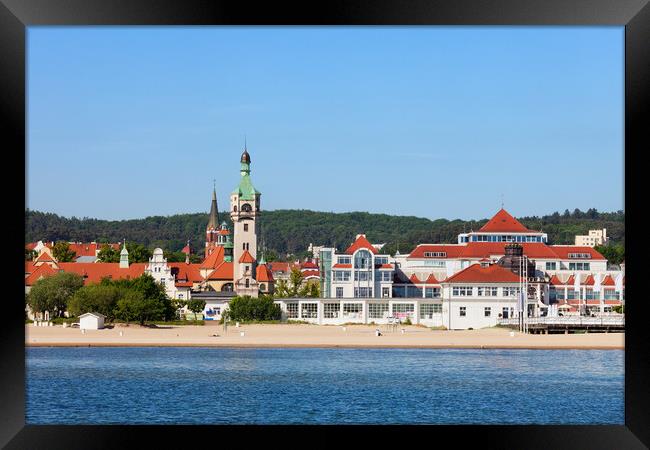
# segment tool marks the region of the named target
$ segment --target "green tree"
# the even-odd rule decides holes
[[[274,292],[274,296],[278,298],[284,298],[289,297],[289,290],[287,282],[283,279],[279,279],[281,280],[278,280],[275,286]]]
[[[254,298],[246,295],[241,297],[235,297],[229,302],[228,315],[227,313],[228,320],[241,321],[258,321],[279,320],[281,316],[281,310],[280,306],[274,303],[271,297],[265,296]]]
[[[309,297],[316,298],[320,297],[320,284],[318,283],[310,283],[310,288]]]
[[[152,255],[152,251],[142,244],[130,243],[127,242],[126,247],[129,254],[129,263],[139,263],[148,262]]]
[[[172,304],[176,312],[176,315],[179,319],[181,316],[181,312],[182,308],[186,306],[188,302],[184,299],[172,299]]]
[[[68,243],[63,241],[61,241],[56,243],[52,249],[52,254],[55,259],[59,262],[73,262],[76,255],[76,252],[72,251]]]
[[[295,297],[299,295],[304,276],[303,274],[297,267],[292,267],[289,279],[290,280],[289,289],[289,297]]]
[[[74,293],[68,303],[68,311],[71,315],[76,316],[90,312],[97,312],[104,315],[109,323],[115,319],[115,311],[118,301],[124,294],[124,290],[112,284],[92,284],[83,287]]]
[[[204,311],[206,303],[205,300],[201,299],[191,299],[188,303],[188,309],[194,313],[196,318],[199,313],[200,313]]]
[[[101,262],[106,263],[115,263],[120,261],[120,252],[111,246],[107,244],[103,244],[100,249],[98,253],[98,258]]]
[[[73,273],[66,273],[62,272],[39,280],[32,286],[28,296],[28,303],[33,312],[41,314],[48,310],[51,317],[62,317],[67,308],[67,304],[70,299],[83,285],[84,281],[82,277]]]

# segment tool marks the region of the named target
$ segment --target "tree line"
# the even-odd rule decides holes
[[[489,219],[473,220],[456,220],[439,219],[433,220],[411,216],[397,216],[364,212],[334,213],[303,210],[262,211],[261,219],[260,245],[268,256],[267,260],[307,256],[306,250],[309,244],[330,246],[342,251],[355,239],[356,234],[364,233],[372,243],[385,243],[384,252],[393,254],[397,251],[408,254],[419,243],[455,243],[459,233],[479,230]],[[128,250],[129,242],[137,243],[150,250],[159,246],[176,260],[184,261],[185,255],[180,252],[189,238],[194,255],[202,255],[205,241],[205,229],[208,219],[208,213],[181,214],[170,216],[154,216],[138,219],[113,221],[88,218],[68,218],[45,212],[26,210],[26,242],[44,241],[119,242],[126,237]],[[592,208],[585,211],[580,210],[557,212],[548,215],[520,217],[519,221],[530,229],[541,230],[547,233],[551,244],[573,244],[575,235],[587,234],[589,229],[606,228],[611,244],[624,248],[625,238],[625,215],[623,211],[600,212]],[[228,212],[222,212],[220,216],[232,227]],[[129,260],[133,263],[137,256],[129,251]],[[119,260],[119,251],[112,258]]]

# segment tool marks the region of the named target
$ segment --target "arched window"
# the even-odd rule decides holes
[[[224,292],[232,292],[233,290],[233,284],[231,283],[226,283],[222,286],[221,291]]]
[[[252,208],[250,204],[246,203],[242,205],[241,211],[244,212],[251,212],[252,210]]]
[[[237,212],[237,207],[235,204],[234,208],[234,212]]]
[[[367,250],[359,250],[354,257],[354,269],[367,269],[371,268],[372,258],[371,253]]]

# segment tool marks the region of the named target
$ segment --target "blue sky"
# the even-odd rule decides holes
[[[431,27],[28,27],[28,82],[27,207],[68,216],[120,219],[208,211],[215,178],[220,209],[227,208],[228,195],[239,181],[239,159],[246,134],[255,187],[262,192],[262,209],[307,209],[338,212],[363,211],[434,218],[488,218],[500,207],[502,194],[506,208],[515,216],[538,215],[575,208],[608,211],[623,209],[624,27]]]

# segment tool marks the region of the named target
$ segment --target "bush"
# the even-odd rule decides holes
[[[230,301],[226,316],[228,320],[238,321],[242,322],[247,321],[262,321],[279,320],[281,317],[281,310],[280,306],[274,303],[271,297],[266,297],[253,298],[249,296],[244,296],[240,297],[235,297]]]
[[[401,323],[404,325],[412,325],[412,323],[409,317],[407,317],[404,322]]]

